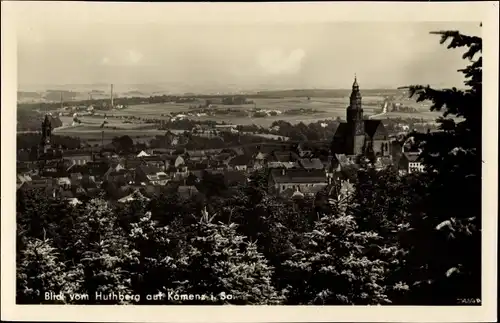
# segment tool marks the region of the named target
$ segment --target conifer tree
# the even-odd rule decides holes
[[[391,303],[386,294],[384,283],[386,271],[386,263],[378,257],[367,252],[370,246],[380,240],[375,232],[360,231],[348,207],[352,200],[350,193],[338,195],[336,199],[332,199],[333,204],[331,213],[321,215],[311,232],[306,233],[305,237],[309,242],[304,248],[296,248],[294,255],[284,263],[288,268],[288,273],[291,283],[286,292],[289,304],[341,305],[370,305]]]
[[[176,261],[180,257],[179,253],[180,239],[182,239],[182,232],[178,232],[170,226],[160,226],[157,221],[152,220],[151,212],[147,211],[137,222],[131,224],[131,230],[128,238],[130,242],[131,251],[128,264],[126,268],[129,270],[132,287],[135,293],[141,295],[141,302],[149,304],[161,304],[166,302],[165,296],[162,291],[168,290],[177,278],[176,273],[178,272]],[[158,295],[162,294],[160,298],[148,300],[146,295]]]
[[[129,274],[123,269],[124,265],[131,261],[131,252],[123,231],[117,224],[117,216],[104,200],[94,199],[85,206],[85,210],[77,220],[73,233],[75,237],[75,244],[71,247],[75,248],[76,260],[68,273],[82,283],[79,292],[88,294],[90,303],[114,304],[122,302],[114,300],[95,300],[98,293],[105,295],[112,293],[131,294]]]
[[[273,271],[262,254],[258,252],[255,243],[248,243],[245,237],[237,233],[236,224],[211,223],[214,217],[205,212],[199,223],[195,224],[190,227],[183,255],[178,261],[181,273],[175,287],[167,292],[173,292],[179,295],[185,294],[206,295],[208,299],[196,300],[192,303],[213,304],[229,304],[262,305],[279,303],[282,299],[274,289],[271,279]]]
[[[17,273],[17,302],[23,304],[39,304],[43,303],[50,304],[64,303],[64,300],[57,300],[52,297],[46,298],[46,293],[59,294],[64,292],[67,282],[65,279],[65,264],[58,259],[58,255],[55,248],[53,248],[49,239],[43,240],[31,237],[26,239],[23,250],[18,260]]]
[[[435,89],[428,86],[409,86],[410,94],[417,96],[417,101],[432,100],[431,111],[442,111],[442,117],[438,118],[439,130],[435,132],[412,134],[422,152],[420,156],[430,176],[429,186],[424,203],[426,207],[424,214],[413,217],[412,225],[412,248],[409,262],[412,267],[411,271],[415,277],[413,303],[454,304],[461,298],[481,298],[481,215],[482,93],[482,41],[481,37],[464,35],[457,31],[442,31],[431,33],[440,35],[442,44],[448,43],[448,48],[465,48],[464,58],[470,62],[468,66],[458,71],[464,74],[466,89]]]

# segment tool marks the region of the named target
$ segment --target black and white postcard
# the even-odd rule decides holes
[[[494,321],[496,313],[497,163],[498,77],[498,2],[426,3],[251,3],[25,2],[2,2],[2,319],[162,322],[357,321]]]

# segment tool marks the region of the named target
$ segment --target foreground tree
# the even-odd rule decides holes
[[[390,302],[386,294],[384,279],[386,272],[386,264],[379,256],[380,250],[371,251],[371,246],[377,244],[379,237],[376,233],[359,230],[354,218],[350,213],[348,206],[353,201],[350,194],[339,195],[333,200],[332,213],[322,214],[311,232],[305,233],[305,237],[310,242],[304,247],[296,249],[294,255],[284,263],[288,268],[289,286],[286,290],[289,304],[346,305],[357,305],[386,304]]]
[[[458,71],[465,75],[467,90],[459,90],[455,88],[439,90],[426,86],[409,86],[411,96],[417,96],[417,101],[429,100],[433,102],[431,111],[442,111],[443,115],[438,119],[439,131],[424,134],[412,133],[422,151],[421,158],[430,176],[430,182],[425,201],[426,209],[423,215],[414,216],[412,223],[412,247],[409,262],[412,267],[414,282],[412,303],[455,304],[462,298],[476,299],[481,297],[481,190],[482,88],[482,41],[480,37],[463,35],[457,31],[432,32],[441,36],[441,44],[448,42],[448,48],[467,48],[463,58],[471,61],[467,67]]]
[[[128,239],[129,239],[131,246],[130,260],[126,267],[130,275],[131,282],[134,293],[141,295],[140,300],[141,304],[162,304],[169,303],[163,291],[170,289],[178,277],[177,259],[179,259],[182,234],[181,228],[176,228],[172,225],[167,225],[161,226],[158,221],[153,220],[151,212],[147,212],[136,222],[131,224],[131,228]],[[148,299],[148,295],[163,295],[154,299]]]
[[[235,224],[212,223],[213,218],[205,211],[199,223],[190,226],[184,250],[181,257],[177,262],[180,272],[177,286],[164,292],[174,296],[172,301],[187,304],[186,300],[182,300],[182,295],[198,295],[205,298],[191,300],[193,304],[219,304],[262,305],[279,303],[282,299],[274,289],[271,279],[273,271],[262,254],[258,252],[256,244],[247,242],[245,237],[237,233]],[[175,300],[175,294],[181,298]]]
[[[64,263],[59,260],[56,249],[52,247],[51,241],[47,239],[43,240],[35,238],[27,238],[25,242],[24,248],[18,260],[17,269],[17,302],[21,304],[64,303],[64,301],[55,299],[52,297],[47,297],[46,292],[57,294],[64,292],[67,283],[66,279]]]
[[[117,215],[104,200],[94,199],[82,208],[82,213],[77,217],[73,233],[75,243],[71,247],[74,253],[74,262],[69,271],[69,275],[79,282],[80,288],[75,292],[88,294],[90,298],[86,301],[91,304],[107,304],[128,303],[97,296],[112,293],[131,294],[131,283],[129,274],[123,267],[133,261],[132,254],[124,231],[118,226]]]

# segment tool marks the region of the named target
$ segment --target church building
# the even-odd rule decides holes
[[[388,133],[381,120],[373,120],[365,119],[363,115],[362,99],[356,77],[355,77],[350,98],[350,103],[347,109],[347,122],[341,122],[336,129],[331,145],[331,150],[333,154],[344,154],[350,156],[386,156],[390,155],[390,143]]]

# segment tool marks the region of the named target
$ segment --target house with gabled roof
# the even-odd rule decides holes
[[[57,179],[57,185],[62,188],[66,190],[69,190],[71,187],[71,181],[69,177],[61,177]]]
[[[402,174],[407,174],[423,172],[425,171],[425,167],[421,160],[420,155],[420,153],[412,152],[403,152],[399,160],[399,172]]]
[[[167,164],[171,157],[170,155],[150,155],[148,156],[138,157],[144,162],[142,163],[150,166],[154,166],[160,168],[161,170],[165,170],[167,166]]]
[[[247,171],[252,167],[253,161],[253,160],[250,155],[236,155],[236,156],[230,159],[228,163],[228,164],[232,169],[240,171]]]
[[[324,165],[319,158],[303,158],[299,159],[299,164],[302,168],[307,170],[311,170],[315,169],[316,170],[320,170],[324,169]]]
[[[318,186],[323,187],[327,185],[329,181],[324,170],[309,170],[311,171],[300,169],[273,169],[269,171],[268,186],[271,193],[274,192],[280,194],[288,189],[295,191],[297,190],[302,191],[308,188]]]
[[[205,151],[201,150],[195,150],[191,151],[187,151],[184,155],[188,160],[197,161],[201,161],[206,159],[207,157]]]
[[[71,164],[70,165],[74,164],[79,165],[83,165],[95,159],[92,153],[93,152],[81,151],[73,151],[69,150],[64,152],[63,160],[67,161]]]
[[[268,157],[269,157],[267,153],[264,153],[259,151],[253,156],[253,160],[252,161],[254,169],[258,169],[262,168],[266,166]]]
[[[43,192],[43,194],[49,195],[55,197],[58,189],[57,182],[55,179],[49,178],[32,178],[32,180],[28,182],[24,182],[19,188],[21,190],[39,190]]]
[[[127,169],[131,170],[135,170],[138,166],[146,164],[141,158],[131,157],[126,157],[121,160],[121,164]]]
[[[137,157],[148,157],[151,155],[147,153],[143,150],[137,154]]]
[[[136,182],[143,183],[155,185],[164,185],[168,182],[169,178],[166,173],[157,167],[145,165],[141,165],[135,170],[136,178]]]
[[[16,187],[18,190],[22,188],[23,185],[27,183],[28,185],[31,181],[33,179],[27,174],[18,174],[16,178]]]
[[[295,152],[291,151],[274,151],[272,155],[273,159],[269,159],[270,163],[272,161],[280,163],[283,167],[289,169],[294,168],[298,168],[299,166],[299,157]]]

